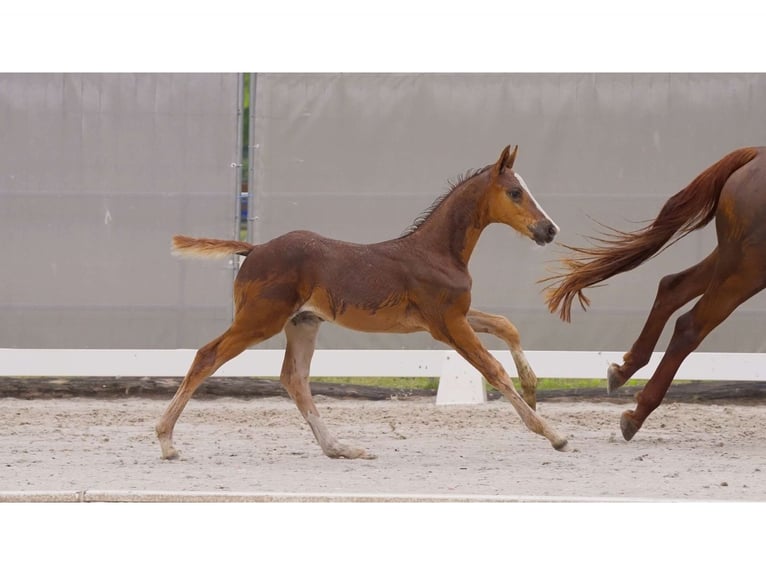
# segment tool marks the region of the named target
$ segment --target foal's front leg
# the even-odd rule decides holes
[[[499,362],[482,344],[465,315],[448,320],[445,332],[432,331],[432,336],[450,345],[480,372],[492,386],[496,388],[506,397],[517,412],[526,426],[534,432],[547,438],[555,449],[562,451],[568,450],[568,440],[558,433],[525,402],[516,390],[510,377]]]
[[[519,332],[512,322],[503,316],[490,314],[471,308],[467,314],[467,320],[475,332],[491,334],[501,339],[507,344],[516,367],[522,390],[523,399],[532,409],[536,409],[536,396],[537,378],[526,358],[521,345]]]
[[[349,446],[339,442],[328,429],[321,418],[312,397],[309,382],[309,370],[321,319],[309,313],[302,313],[290,320],[285,327],[287,342],[280,380],[286,389],[310,427],[323,452],[330,458],[357,458],[372,459],[377,458],[361,448]]]

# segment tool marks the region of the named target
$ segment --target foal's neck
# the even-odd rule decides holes
[[[430,250],[449,255],[466,266],[483,230],[488,223],[485,211],[484,186],[472,178],[459,185],[448,195],[444,199],[415,231],[403,239],[408,241],[426,244]]]

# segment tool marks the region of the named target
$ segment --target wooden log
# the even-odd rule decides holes
[[[85,378],[27,378],[1,377],[0,382],[0,398],[38,399],[78,397],[108,398],[137,397],[168,399],[174,394],[182,379],[176,378],[89,377]],[[695,382],[671,385],[665,400],[685,402],[766,401],[766,381],[747,382],[727,381],[723,382]],[[288,397],[287,393],[278,381],[250,378],[218,378],[212,377],[202,384],[195,394],[195,398],[206,399],[221,397],[251,398],[281,396]],[[311,382],[313,394],[342,399],[376,400],[401,399],[412,397],[435,397],[437,391],[429,389],[397,389],[364,385]],[[621,387],[609,395],[604,388],[586,388],[547,390],[538,390],[538,401],[575,400],[622,402],[632,402],[640,386]],[[487,395],[488,400],[499,400],[501,394],[491,390]]]
[[[182,378],[106,378],[98,377],[76,378],[24,378],[2,377],[0,381],[0,398],[11,397],[25,399],[78,397],[111,398],[130,397],[171,398],[180,384]],[[230,378],[211,378],[201,385],[195,393],[195,398],[205,399],[220,397],[234,397],[249,398],[279,396],[289,397],[287,393],[278,381],[246,378]],[[361,385],[311,382],[313,394],[345,399],[384,400],[394,398],[400,399],[415,396],[434,396],[436,391],[417,389],[398,389]]]

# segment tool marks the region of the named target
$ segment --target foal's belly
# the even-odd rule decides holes
[[[393,304],[382,302],[380,306],[368,306],[362,307],[351,304],[334,302],[325,295],[313,297],[299,308],[298,313],[308,311],[324,320],[357,331],[372,332],[407,333],[427,330],[420,314],[414,306],[405,301],[400,301]]]

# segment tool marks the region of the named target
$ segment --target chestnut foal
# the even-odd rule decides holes
[[[565,450],[568,442],[535,412],[536,378],[525,357],[517,330],[507,318],[471,309],[471,277],[466,266],[483,229],[491,223],[505,223],[542,246],[552,241],[559,229],[536,202],[521,177],[512,170],[518,148],[506,147],[496,162],[463,177],[399,238],[374,244],[356,244],[329,239],[308,231],[293,231],[260,245],[237,241],[173,237],[173,249],[177,254],[206,257],[246,256],[234,283],[235,318],[227,331],[199,350],[187,374],[155,428],[165,460],[179,456],[171,441],[175,423],[194,392],[206,378],[245,349],[284,331],[287,342],[280,380],[306,420],[324,453],[330,458],[375,458],[363,449],[339,443],[319,416],[309,385],[309,369],[320,323],[331,321],[348,328],[368,332],[407,333],[425,331],[456,350],[508,399],[529,429],[547,438],[555,449]],[[507,343],[518,371],[524,399],[518,394],[509,375],[478,339],[476,332],[491,333]]]

